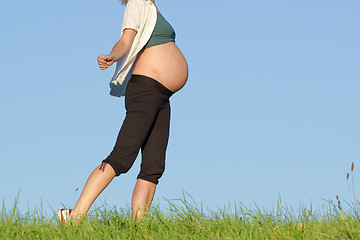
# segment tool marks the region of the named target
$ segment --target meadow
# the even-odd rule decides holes
[[[350,173],[347,174],[348,185],[352,192],[352,203],[346,202],[346,210],[336,195],[337,202],[328,201],[328,206],[324,210],[301,209],[296,211],[282,203],[280,197],[276,207],[272,209],[257,208],[256,210],[250,210],[242,204],[220,208],[215,211],[210,210],[196,204],[186,192],[180,199],[168,201],[168,205],[164,208],[158,205],[152,206],[148,215],[143,221],[134,221],[131,216],[130,208],[119,210],[105,205],[92,211],[80,224],[63,226],[58,221],[54,213],[54,217],[46,217],[40,209],[24,213],[20,213],[17,208],[17,200],[12,208],[8,209],[3,205],[0,217],[0,239],[360,239],[359,202],[354,198],[353,165],[351,165],[351,181],[349,181]]]

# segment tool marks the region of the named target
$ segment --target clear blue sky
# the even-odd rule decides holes
[[[156,0],[158,7],[177,32],[177,43],[187,59],[190,67],[190,75],[187,86],[172,97],[172,119],[165,174],[159,183],[155,198],[165,205],[163,198],[171,199],[181,197],[183,188],[198,202],[210,208],[221,207],[229,203],[240,202],[250,207],[256,204],[270,209],[281,194],[283,201],[294,208],[312,205],[317,208],[327,203],[323,199],[335,200],[335,196],[350,200],[345,178],[351,162],[355,162],[356,185],[360,185],[360,70],[360,1],[319,0],[291,1],[285,0],[231,1],[182,1]],[[108,53],[119,38],[124,7],[117,0],[105,1],[84,0],[72,1],[26,1],[0,1],[0,80],[0,158],[2,164],[0,178],[0,197],[10,205],[20,189],[19,209],[23,211],[40,205],[41,201],[47,209],[59,209],[62,203],[71,208],[74,204],[75,188],[81,190],[89,174],[111,151],[125,114],[124,99],[109,96],[109,83],[113,70],[99,71],[96,60],[97,56]],[[125,207],[130,201],[140,163],[139,158],[130,172],[115,179],[95,204],[105,201],[111,206]]]

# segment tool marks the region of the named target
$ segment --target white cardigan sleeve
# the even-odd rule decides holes
[[[141,17],[140,13],[141,9],[142,6],[139,6],[139,1],[135,0],[129,0],[126,6],[124,13],[123,22],[121,30],[122,33],[125,29],[133,29],[138,32],[140,28],[141,24]]]

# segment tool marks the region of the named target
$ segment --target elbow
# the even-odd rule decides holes
[[[128,41],[126,41],[121,39],[120,38],[119,43],[121,47],[121,50],[122,48],[125,52],[126,53],[129,51],[132,45],[132,42]]]
[[[114,59],[115,62],[119,60],[130,51],[131,45],[130,43],[125,42],[120,39],[115,45],[113,49],[109,55],[111,55],[115,58]]]

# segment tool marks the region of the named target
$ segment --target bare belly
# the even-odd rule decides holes
[[[156,80],[173,92],[180,90],[185,84],[187,80],[188,76],[188,66],[186,61],[183,55],[180,50],[174,42],[170,42],[168,43],[154,46],[144,50],[139,53],[139,56],[132,74],[144,75],[152,78]]]

